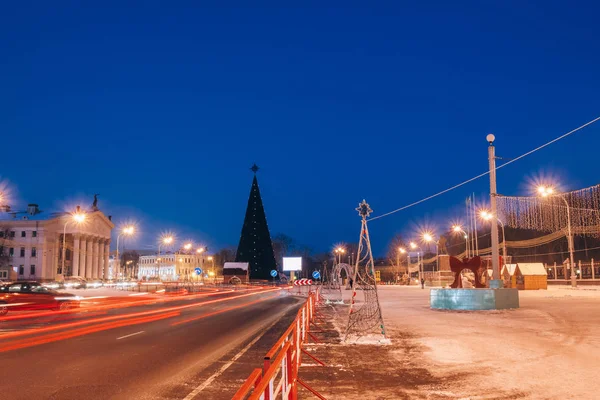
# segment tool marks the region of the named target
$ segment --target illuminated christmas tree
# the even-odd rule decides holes
[[[251,169],[254,173],[254,175],[249,198],[240,240],[237,250],[236,257],[236,262],[248,262],[250,271],[250,279],[271,279],[270,274],[270,270],[276,270],[276,263],[269,230],[257,180],[256,173],[259,168],[254,164]]]

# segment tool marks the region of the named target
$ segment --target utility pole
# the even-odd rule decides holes
[[[491,213],[493,216],[497,216],[497,201],[496,174],[495,151],[495,147],[493,143],[495,139],[494,134],[488,134],[486,138],[489,143],[488,150],[490,185],[490,195]],[[491,221],[492,268],[493,272],[493,279],[490,283],[490,288],[502,288],[504,283],[500,280],[499,259],[499,250],[498,225],[497,218],[492,218]]]

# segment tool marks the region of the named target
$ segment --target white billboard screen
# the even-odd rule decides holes
[[[284,257],[283,260],[283,271],[298,271],[302,270],[302,257]]]

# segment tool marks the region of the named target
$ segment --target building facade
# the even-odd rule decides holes
[[[75,222],[72,215],[68,213],[49,213],[41,211],[36,204],[29,204],[27,211],[0,213],[0,248],[3,254],[8,256],[0,267],[0,279],[23,280],[29,279],[40,280],[60,280],[70,276],[79,276],[89,279],[108,278],[111,232],[114,227],[110,217],[107,217],[95,207],[91,210],[85,213],[85,220],[79,224]]]
[[[205,268],[205,257],[201,254],[171,253],[166,254],[141,256],[138,265],[138,279],[160,279],[164,281],[191,280],[198,280],[202,277],[195,273],[195,269],[199,267],[202,271],[202,276],[208,273]],[[207,264],[211,269],[211,263]]]

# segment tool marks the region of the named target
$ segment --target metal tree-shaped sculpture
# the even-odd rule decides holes
[[[368,204],[364,199],[357,209],[362,219],[362,223],[356,263],[354,267],[353,276],[352,295],[349,314],[348,324],[345,337],[346,341],[350,335],[362,336],[376,329],[385,337],[385,329],[381,309],[378,298],[373,259],[367,223],[367,218],[372,211]],[[356,304],[357,288],[364,294],[364,302],[361,304]]]

